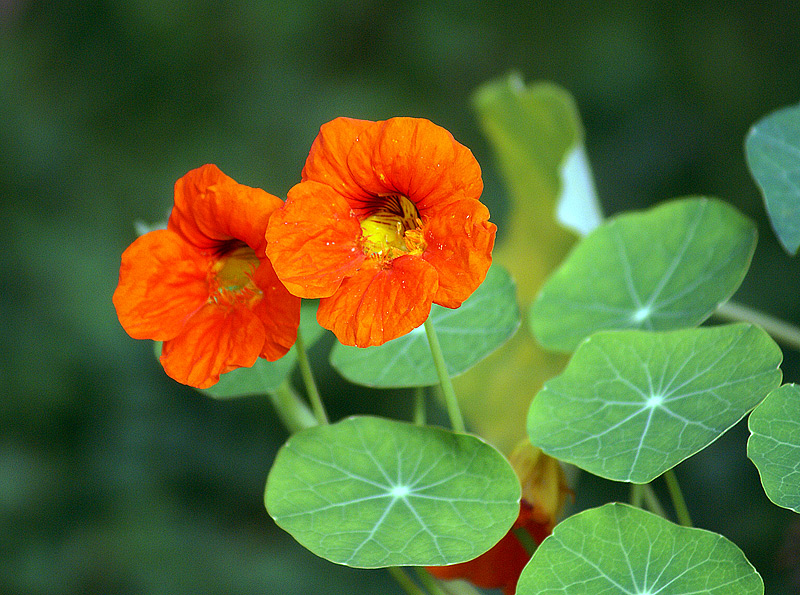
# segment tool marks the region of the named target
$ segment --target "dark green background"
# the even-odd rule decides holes
[[[565,3],[460,1],[313,1],[309,0],[204,2],[7,0],[0,4],[0,200],[2,211],[0,422],[0,594],[180,594],[400,593],[382,572],[350,571],[313,558],[274,526],[262,507],[263,482],[275,451],[286,437],[267,403],[253,399],[217,403],[167,379],[153,358],[151,345],[128,338],[117,322],[110,298],[117,280],[120,253],[135,237],[133,222],[165,219],[176,178],[209,161],[237,180],[283,196],[296,180],[319,125],[339,115],[378,119],[405,114],[433,119],[470,147],[484,168],[487,201],[502,232],[504,191],[470,105],[470,94],[482,83],[516,68],[528,80],[548,79],[574,93],[586,125],[588,150],[607,214],[686,194],[711,194],[729,201],[759,221],[760,241],[755,263],[736,299],[798,323],[798,263],[780,250],[764,217],[759,195],[745,167],[741,142],[749,126],[771,110],[800,100],[800,9],[792,2]],[[800,527],[797,516],[770,506],[744,453],[746,428],[742,425],[679,469],[698,526],[722,532],[737,543],[766,578],[768,594],[800,591]],[[357,394],[322,369],[323,391],[335,417],[363,410],[406,416],[409,402],[404,393]],[[625,488],[587,479],[575,489],[578,508],[628,496]],[[799,380],[797,355],[787,352],[786,380]]]

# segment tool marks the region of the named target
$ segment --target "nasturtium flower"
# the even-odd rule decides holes
[[[267,231],[267,253],[279,278],[293,294],[303,298],[320,298],[317,316],[320,325],[333,331],[341,343],[363,347],[381,344],[413,330],[427,319],[432,303],[457,309],[483,281],[490,265],[496,227],[488,221],[489,211],[479,200],[483,187],[480,168],[472,153],[445,130],[425,119],[397,118],[376,122],[340,117],[322,126],[305,163],[300,182],[289,191],[285,205],[270,220]]]
[[[564,472],[560,462],[531,444],[528,439],[523,439],[516,446],[509,457],[509,461],[521,482],[523,500],[531,505],[531,512],[530,516],[533,521],[548,528],[548,533],[552,530],[561,514],[567,497],[573,494],[567,483]]]
[[[132,338],[163,341],[160,361],[166,373],[178,382],[204,389],[218,382],[220,374],[242,367],[252,366],[259,357],[273,361],[285,355],[295,341],[300,318],[300,299],[290,294],[278,279],[266,254],[264,234],[269,218],[283,204],[280,199],[262,190],[239,184],[212,165],[205,165],[181,177],[175,184],[174,205],[165,229],[151,231],[137,238],[122,254],[119,281],[113,299],[121,325]]]
[[[524,439],[511,454],[509,461],[519,477],[523,489],[519,515],[511,530],[491,549],[471,561],[447,566],[428,567],[428,571],[434,576],[443,580],[464,579],[479,587],[489,589],[502,589],[505,595],[514,595],[520,574],[530,559],[530,554],[518,537],[518,531],[526,531],[535,544],[540,544],[552,531],[562,510],[566,498],[571,492],[565,481],[564,474],[559,462],[532,445]]]

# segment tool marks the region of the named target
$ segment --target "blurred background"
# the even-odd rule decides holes
[[[262,505],[263,486],[272,458],[286,435],[266,401],[254,398],[217,402],[168,380],[154,358],[151,344],[130,339],[119,326],[111,301],[122,251],[135,238],[134,221],[155,222],[167,218],[175,179],[209,161],[238,181],[283,196],[296,181],[319,125],[340,115],[374,119],[403,115],[430,118],[472,149],[484,169],[486,201],[502,231],[504,191],[469,100],[480,84],[517,69],[527,81],[550,80],[573,92],[586,126],[586,144],[606,214],[688,194],[714,195],[731,202],[759,223],[760,240],[755,262],[736,299],[798,324],[798,262],[781,251],[765,218],[760,197],[746,169],[742,146],[748,127],[773,109],[800,101],[800,5],[792,2],[726,1],[655,3],[538,2],[470,0],[254,0],[161,2],[153,0],[1,0],[0,5],[0,203],[2,211],[0,406],[0,593],[8,595],[401,593],[384,572],[347,570],[314,558],[273,525]],[[795,515],[770,505],[744,452],[747,429],[742,423],[714,445],[678,468],[697,526],[721,532],[738,544],[765,578],[769,595],[800,592],[800,526]],[[320,381],[333,418],[360,411],[405,415],[410,408],[406,394],[387,391],[385,399],[366,398],[322,368]],[[627,496],[627,488],[584,477],[576,495],[576,509]],[[799,356],[786,351],[785,380],[800,381]]]

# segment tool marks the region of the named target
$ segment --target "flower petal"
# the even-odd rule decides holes
[[[265,340],[265,329],[259,318],[247,308],[223,306],[209,303],[193,316],[182,333],[172,340],[164,342],[160,359],[167,375],[184,384],[198,388],[207,388],[219,381],[220,374],[242,367],[251,367],[258,357]]]
[[[208,299],[207,273],[210,265],[206,257],[175,233],[168,230],[155,230],[137,238],[122,254],[119,282],[112,298],[121,324],[130,336],[137,339],[170,340],[181,332],[188,318],[202,307]]]
[[[344,278],[354,273],[364,260],[365,256],[359,244],[361,229],[359,221],[354,215],[344,198],[328,186],[315,182],[301,182],[290,190],[284,207],[274,213],[269,222],[266,234],[268,256],[279,278],[291,293],[303,298],[328,297],[336,291]]]
[[[424,222],[426,249],[421,257],[438,271],[438,289],[433,302],[449,308],[457,308],[471,295],[483,281],[492,261],[492,254],[496,232],[496,226],[488,221],[489,213],[485,205],[475,200],[461,200],[437,211],[437,215]]]
[[[480,167],[469,149],[457,142],[448,131],[424,119],[403,117],[374,123],[360,131],[359,142],[353,145],[346,162],[356,184],[371,194],[377,194],[398,192],[412,200],[423,215],[425,210],[434,206],[447,204],[458,198],[479,199],[483,189]]]
[[[321,126],[320,131],[313,143],[302,172],[302,181],[311,180],[326,184],[344,196],[356,198],[368,196],[354,180],[353,176],[349,169],[347,156],[360,140],[360,134],[366,128],[375,124],[374,122],[344,117],[340,117]]]
[[[388,268],[382,268],[375,261],[367,260],[357,274],[344,280],[336,293],[330,297],[321,299],[317,313],[317,318],[320,325],[333,331],[341,343],[361,347],[379,345],[405,334],[422,324],[428,317],[433,296],[437,288],[437,274],[435,269],[419,258],[411,256],[402,256],[392,261]]]
[[[442,580],[464,579],[479,587],[487,589],[503,589],[505,593],[512,594],[515,590],[520,574],[530,559],[529,555],[513,533],[509,532],[490,550],[470,561],[452,565],[426,568],[432,575]]]
[[[174,205],[167,227],[180,234],[191,243],[203,249],[216,249],[223,243],[232,240],[242,241],[252,248],[259,257],[264,256],[265,244],[264,232],[271,214],[283,205],[281,199],[257,188],[252,188],[238,183],[223,173],[214,164],[208,164],[189,172],[176,182]]]
[[[255,284],[263,292],[263,297],[253,308],[253,312],[261,321],[266,332],[265,341],[259,356],[271,361],[275,361],[287,353],[296,340],[297,332],[300,320],[301,299],[291,294],[279,280],[269,260],[265,257],[260,263],[252,278]]]

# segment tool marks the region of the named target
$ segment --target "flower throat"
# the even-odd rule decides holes
[[[427,248],[423,238],[422,223],[418,210],[411,200],[400,194],[379,195],[381,202],[374,211],[360,222],[362,233],[363,250],[366,255],[381,261],[389,261],[405,254],[416,255],[420,254]]]
[[[210,280],[212,291],[209,300],[218,303],[225,303],[246,302],[261,296],[261,292],[251,279],[252,275],[259,264],[259,260],[252,248],[241,242],[235,242],[230,246],[226,246],[212,267],[210,274]]]

